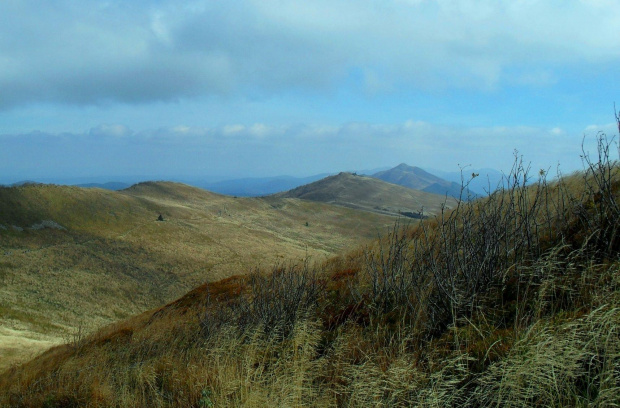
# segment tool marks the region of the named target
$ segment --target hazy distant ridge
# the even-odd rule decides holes
[[[429,173],[421,168],[415,167],[403,163],[389,170],[379,172],[372,175],[372,177],[388,182],[413,189],[446,196],[445,195],[456,198],[460,198],[462,189],[460,184],[448,181]],[[467,190],[462,198],[467,198]],[[470,191],[471,195],[477,195]]]
[[[301,178],[290,176],[282,176],[258,178],[247,178],[227,180],[217,182],[205,183],[190,183],[202,188],[214,192],[227,195],[251,197],[268,195],[287,191],[296,187],[313,182],[327,176],[329,174],[319,174]]]

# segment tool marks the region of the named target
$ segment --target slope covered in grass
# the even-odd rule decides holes
[[[278,197],[297,198],[317,202],[327,203],[386,215],[430,216],[438,214],[445,207],[452,208],[457,202],[451,197],[447,199],[445,194],[437,194],[405,187],[376,178],[343,172],[291,190],[273,196]]]
[[[609,158],[609,144],[601,137],[600,158],[587,162],[584,173],[548,183],[542,175],[533,185],[519,162],[501,190],[482,200],[462,204],[414,227],[397,226],[379,242],[321,263],[282,264],[270,270],[204,284],[170,304],[116,324],[87,337],[79,337],[0,377],[0,404],[17,407],[56,406],[206,407],[211,406],[493,406],[614,406],[620,404],[620,176],[616,163]]]
[[[178,183],[152,182],[138,184],[122,192],[51,185],[28,185],[0,189],[0,372],[10,364],[79,332],[92,329],[167,303],[203,283],[245,272],[260,264],[269,264],[286,259],[298,260],[308,256],[323,259],[358,243],[360,239],[372,239],[394,221],[389,217],[361,213],[348,209],[298,200],[245,198],[241,199],[219,195]],[[165,221],[156,221],[160,213]]]

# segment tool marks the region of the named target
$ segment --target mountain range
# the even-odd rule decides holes
[[[209,178],[191,177],[173,177],[172,180],[204,189],[216,193],[240,197],[252,197],[265,196],[283,192],[317,181],[333,174],[323,173],[305,177],[282,176],[230,179],[215,181]],[[461,197],[461,173],[442,172],[438,170],[428,171],[402,163],[394,168],[359,171],[354,173],[370,176],[391,183],[418,190],[457,198]],[[471,171],[481,176],[471,180],[466,176],[464,181],[469,183],[461,198],[467,199],[468,195],[477,196],[482,192],[493,191],[502,177],[502,173],[489,169]],[[130,177],[126,177],[121,180],[109,181],[103,181],[99,179],[95,181],[46,180],[45,183],[65,184],[89,188],[100,188],[116,191],[124,189],[147,178],[142,176],[132,181]],[[33,181],[22,181],[11,185],[37,184]]]

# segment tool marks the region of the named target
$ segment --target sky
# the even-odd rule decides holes
[[[589,153],[599,131],[617,137],[613,103],[620,103],[620,0],[198,0],[194,1],[152,0],[54,0],[1,0],[0,5],[0,183],[82,177],[115,179],[126,175],[162,179],[184,176],[212,178],[259,177],[281,175],[306,176],[323,173],[394,166],[401,163],[453,172],[460,168],[509,170],[516,153],[536,170],[562,168],[565,173],[581,168],[582,143]]]

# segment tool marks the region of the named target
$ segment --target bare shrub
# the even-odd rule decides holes
[[[247,278],[242,294],[235,299],[224,302],[218,300],[211,302],[208,296],[206,308],[201,317],[201,329],[203,336],[210,337],[226,326],[234,326],[242,332],[251,331],[260,326],[266,335],[276,334],[280,337],[288,337],[299,320],[305,319],[317,304],[323,285],[319,279],[317,270],[311,267],[308,260],[300,264],[292,264],[274,267],[271,273],[265,274],[258,270],[253,271]]]
[[[550,184],[546,178],[547,172],[541,169],[536,180],[531,180],[530,169],[516,153],[512,169],[495,192],[486,197],[472,202],[459,201],[455,209],[445,209],[433,220],[423,220],[413,232],[397,224],[377,250],[369,249],[365,252],[367,284],[366,296],[360,292],[358,299],[368,298],[369,307],[375,316],[396,314],[410,324],[424,325],[429,334],[441,332],[461,318],[471,318],[481,301],[501,304],[506,296],[520,297],[523,288],[509,286],[510,279],[522,280],[514,273],[531,265],[545,253],[558,245],[570,244],[568,250],[579,250],[584,257],[591,257],[594,252],[600,259],[617,254],[620,245],[618,234],[620,210],[617,203],[617,192],[619,187],[617,164],[610,157],[611,143],[603,133],[597,136],[598,160],[594,161],[584,152],[583,156],[586,169],[582,177],[586,186],[582,193],[562,178]],[[540,284],[541,277],[536,277],[536,284]],[[466,191],[467,183],[461,188]]]
[[[297,321],[304,318],[317,304],[322,285],[320,284],[317,271],[310,266],[308,259],[301,265],[290,265],[286,267],[275,267],[270,274],[264,275],[257,271],[251,274],[248,281],[249,295],[245,302],[239,304],[238,326],[242,328],[257,326],[261,326],[266,334],[278,332],[283,337],[287,337],[291,332]]]

